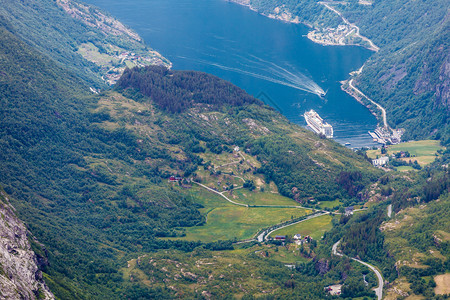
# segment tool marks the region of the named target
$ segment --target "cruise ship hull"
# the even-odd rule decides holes
[[[314,110],[310,110],[304,114],[305,119],[309,127],[310,128],[316,133],[325,135],[325,137],[330,138],[334,137],[333,136],[333,127],[329,124],[323,121],[323,120]]]

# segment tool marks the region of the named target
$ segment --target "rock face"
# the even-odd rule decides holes
[[[9,201],[4,191],[0,190],[0,299],[54,299],[54,295],[50,292],[43,279],[41,271],[38,269],[36,256],[31,247],[27,237],[27,230],[25,226],[16,216],[14,212],[14,208],[9,204]]]

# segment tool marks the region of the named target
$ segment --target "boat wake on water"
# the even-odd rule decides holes
[[[309,77],[295,69],[294,67],[290,66],[283,67],[274,63],[252,55],[245,57],[239,55],[235,55],[238,62],[238,66],[228,66],[212,61],[200,59],[191,59],[196,62],[218,68],[227,71],[229,71],[274,83],[286,86],[314,94],[318,95],[320,97],[324,97],[326,94],[324,90]],[[189,59],[191,58],[179,57],[185,59]]]

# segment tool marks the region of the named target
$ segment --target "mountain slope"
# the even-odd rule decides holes
[[[89,262],[94,261],[103,267],[113,265],[112,256],[112,247],[139,248],[139,244],[146,243],[151,250],[155,232],[160,231],[164,232],[173,226],[198,224],[202,218],[195,208],[184,197],[158,187],[158,176],[154,185],[151,180],[155,176],[143,177],[139,182],[165,194],[164,199],[155,198],[146,205],[156,204],[148,216],[144,208],[140,214],[132,213],[131,208],[117,207],[116,202],[108,201],[126,199],[126,189],[124,184],[118,184],[115,177],[110,175],[107,166],[96,163],[88,165],[93,159],[120,160],[126,165],[133,178],[144,175],[133,165],[133,159],[138,158],[136,138],[125,129],[107,132],[90,123],[99,116],[91,113],[90,108],[96,105],[97,98],[85,91],[89,88],[81,81],[20,41],[4,28],[1,29],[2,46],[0,50],[2,74],[0,78],[1,126],[0,182],[14,198],[13,204],[39,241],[46,245],[52,267],[49,271],[53,280],[48,283],[59,296],[70,294],[76,298],[85,293],[66,281],[64,274],[71,274],[84,282],[88,280]],[[100,247],[100,241],[110,244],[108,248]],[[113,267],[105,274],[114,274]],[[145,229],[144,224],[152,229]]]
[[[322,140],[312,133],[290,123],[283,117],[232,85],[212,76],[201,73],[180,72],[176,74],[195,80],[213,81],[217,83],[213,95],[217,104],[234,90],[239,96],[239,103],[231,102],[216,106],[198,100],[213,97],[198,90],[192,105],[183,113],[170,113],[154,99],[146,97],[130,86],[123,86],[121,92],[111,92],[98,96],[91,93],[86,82],[18,39],[7,27],[1,27],[0,74],[0,182],[10,195],[20,217],[40,243],[33,244],[33,248],[50,264],[42,266],[46,282],[57,297],[65,299],[102,298],[121,298],[133,282],[123,282],[120,268],[124,266],[129,255],[167,248],[191,250],[203,243],[196,242],[169,241],[158,237],[180,236],[180,227],[202,225],[206,218],[199,213],[195,194],[176,190],[166,181],[169,176],[179,174],[187,178],[200,170],[203,161],[198,154],[202,148],[216,154],[238,144],[248,148],[255,161],[259,157],[262,164],[270,163],[270,168],[261,168],[261,172],[279,185],[282,193],[302,201],[321,196],[320,201],[329,200],[327,194],[330,190],[330,198],[341,197],[349,201],[356,201],[355,195],[335,183],[342,172],[360,172],[365,179],[355,181],[356,191],[362,188],[375,173],[364,158],[332,141]],[[189,85],[181,87],[169,80],[164,85],[165,91],[177,91],[188,96]],[[221,250],[221,243],[204,246]],[[297,185],[296,177],[303,184]],[[287,152],[281,158],[280,151]],[[156,68],[146,68],[150,72]]]
[[[11,31],[36,50],[58,63],[60,67],[66,68],[88,82],[92,86],[98,88],[105,88],[105,83],[113,84],[127,66],[157,64],[170,65],[168,61],[158,53],[148,48],[137,34],[109,15],[91,6],[85,5],[75,0],[36,0],[24,1],[4,0],[0,8],[0,16],[4,19],[3,26],[8,26]],[[134,57],[129,53],[135,53]]]
[[[405,0],[387,1],[356,1],[358,0],[320,2],[307,0],[250,0],[236,2],[247,5],[264,14],[289,21],[303,22],[319,31],[323,29],[334,32],[339,24],[345,25],[338,15],[325,7],[324,3],[341,12],[348,21],[359,26],[363,35],[371,39],[381,49],[369,59],[361,72],[354,80],[357,86],[368,96],[378,102],[387,109],[388,123],[394,128],[406,128],[405,139],[417,139],[429,137],[440,139],[448,144],[449,124],[450,72],[449,39],[450,13],[447,1],[443,0],[430,2]]]

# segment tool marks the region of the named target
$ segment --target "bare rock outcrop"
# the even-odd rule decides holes
[[[27,229],[21,220],[18,219],[5,193],[0,190],[0,299],[55,299],[43,279],[42,274],[37,265],[37,258],[31,247],[27,237]]]

